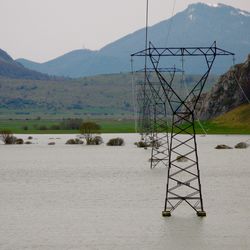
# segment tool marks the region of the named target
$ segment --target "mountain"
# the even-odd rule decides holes
[[[250,103],[250,54],[247,59],[244,63],[235,65],[227,72],[221,76],[216,84],[212,87],[211,91],[206,93],[201,96],[201,101],[197,108],[196,114],[200,119],[205,120],[212,119],[216,117],[226,113],[244,104]]]
[[[187,9],[178,13],[171,18],[163,21],[150,27],[148,31],[150,41],[156,46],[172,47],[203,46],[208,46],[217,40],[217,46],[236,53],[237,62],[242,62],[250,51],[250,34],[249,30],[250,24],[250,13],[233,7],[222,4],[214,5],[209,5],[201,3],[190,4]],[[130,71],[130,54],[143,49],[145,38],[145,27],[116,41],[107,45],[98,51],[80,50],[76,50],[68,53],[51,61],[39,64],[23,59],[16,60],[31,69],[50,74],[76,77],[106,73],[126,72]],[[215,67],[215,73],[224,73],[230,63],[230,59],[226,57],[226,60],[219,60]],[[197,63],[188,68],[189,73],[200,73],[201,69]]]
[[[84,49],[80,50],[75,50],[68,53],[55,59],[45,63],[38,63],[34,62],[24,59],[18,59],[17,61],[26,67],[34,70],[52,75],[64,76],[69,77],[81,77],[87,75],[91,76],[92,75],[109,73],[113,73],[120,72],[120,68],[126,68],[123,62],[116,58],[108,55],[103,55],[97,51],[93,51]]]
[[[0,49],[0,75],[1,77],[5,77],[19,79],[28,79],[47,80],[51,78],[48,75],[25,68],[23,65],[13,60],[4,50]]]

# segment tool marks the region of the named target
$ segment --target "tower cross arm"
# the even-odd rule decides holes
[[[212,47],[171,47],[167,48],[157,47],[159,48],[154,47],[150,47],[146,49],[137,52],[131,55],[132,57],[135,56],[186,56],[225,56],[229,55],[234,56],[235,54],[229,51],[219,48],[215,46],[210,46]]]

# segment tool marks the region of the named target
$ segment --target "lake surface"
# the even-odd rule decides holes
[[[140,139],[137,134],[124,134],[119,136],[125,139],[126,145],[121,147],[74,145],[65,145],[66,140],[73,135],[34,135],[33,145],[0,145],[0,250],[77,250],[81,249],[100,250],[164,250],[169,249],[180,250],[184,249],[197,250],[250,249],[250,148],[244,149],[218,150],[213,148],[218,144],[226,144],[232,146],[239,142],[249,140],[250,136],[214,136],[198,137],[201,178],[204,204],[208,216],[200,219],[191,208],[183,204],[175,210],[170,218],[163,218],[161,214],[164,205],[166,178],[166,169],[162,167],[151,170],[149,166],[150,150],[139,149],[132,144]],[[105,141],[118,135],[104,134],[103,137]],[[53,147],[47,144],[52,141],[57,142]],[[28,135],[22,135],[18,137],[26,139]]]

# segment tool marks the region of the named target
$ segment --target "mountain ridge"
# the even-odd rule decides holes
[[[171,18],[162,21],[149,27],[148,30],[148,39],[156,46],[182,47],[191,46],[210,46],[216,40],[219,47],[236,53],[237,62],[242,62],[250,51],[250,34],[249,30],[250,24],[250,13],[224,4],[220,4],[213,6],[201,3],[191,4],[184,10],[176,14]],[[64,60],[64,55],[44,63],[37,65],[29,61],[17,60],[25,66],[38,70],[44,73],[74,77],[88,76],[106,73],[113,73],[126,72],[130,71],[130,55],[135,52],[141,50],[145,47],[145,28],[141,28],[108,44],[97,51],[91,51],[86,55],[80,50],[71,51],[75,56],[75,62],[73,57],[68,60]],[[223,73],[228,67],[228,63],[222,61],[215,66],[217,73]],[[197,65],[189,69],[191,73],[200,73]],[[171,36],[168,36],[169,28]],[[60,64],[64,64],[63,68]]]
[[[48,80],[52,78],[52,77],[42,73],[26,68],[20,63],[12,59],[12,57],[5,51],[1,49],[0,50],[0,75],[1,77],[5,77],[19,79],[29,79],[44,80]]]

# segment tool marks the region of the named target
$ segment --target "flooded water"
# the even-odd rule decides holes
[[[76,250],[80,249],[101,250],[162,250],[171,249],[226,250],[250,249],[250,162],[250,149],[217,150],[213,148],[218,144],[226,144],[233,146],[239,142],[249,140],[250,136],[214,136],[198,137],[201,176],[204,205],[207,214],[206,218],[199,218],[190,207],[182,205],[175,210],[170,218],[162,218],[161,213],[164,205],[166,176],[166,168],[149,169],[150,150],[138,149],[132,144],[139,139],[138,135],[132,134],[119,135],[124,138],[126,143],[123,147],[94,146],[78,145],[65,145],[66,140],[73,135],[34,135],[33,145],[0,145],[0,250]],[[105,141],[118,135],[103,135]],[[48,142],[56,142],[55,146],[49,146]],[[21,138],[28,138],[24,134]]]

